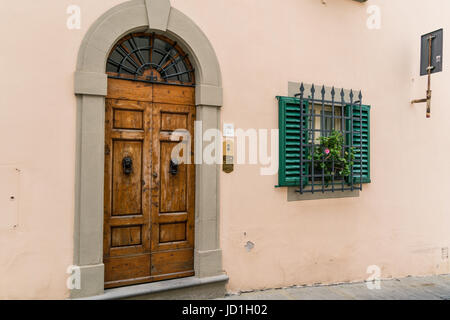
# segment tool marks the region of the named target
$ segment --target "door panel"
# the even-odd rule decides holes
[[[170,165],[172,152],[179,142],[165,141],[161,140],[160,143],[160,165],[161,179],[160,186],[161,184],[160,193],[160,213],[165,213],[187,211],[186,195],[187,181],[187,175],[186,164],[179,164],[177,167],[177,173],[175,174],[170,173]],[[182,151],[179,156],[183,156]]]
[[[194,88],[190,87],[179,86],[159,84],[153,84],[153,103],[164,103],[185,105],[195,105],[195,92]]]
[[[125,80],[109,79],[105,118],[105,144],[104,245],[105,281],[106,288],[193,275],[195,179],[195,164],[171,163],[173,150],[180,149],[179,156],[186,157],[193,163],[193,142],[190,148],[180,148],[180,142],[188,142],[188,134],[193,139],[193,124],[195,119],[194,88],[188,87],[151,84]]]
[[[144,281],[150,278],[150,201],[150,168],[151,124],[151,103],[147,102],[107,98],[106,102],[105,119],[105,170],[104,213],[104,252],[105,274],[105,288]],[[140,124],[129,120],[129,113],[120,113],[123,110],[142,114],[141,127],[135,125],[133,130],[123,129],[124,125],[130,127],[130,124]],[[124,168],[123,162],[126,157],[131,158],[131,169],[128,173]]]
[[[153,178],[153,183],[159,187],[152,189],[152,211],[151,215],[152,231],[152,275],[159,279],[165,279],[167,274],[172,274],[172,277],[180,277],[194,274],[193,250],[194,246],[194,189],[195,170],[193,154],[194,147],[192,142],[190,148],[180,148],[180,142],[188,142],[188,139],[193,139],[193,124],[195,117],[195,108],[192,100],[192,105],[163,104],[153,103],[153,117],[162,120],[153,126],[153,149],[160,152],[152,154],[153,162],[152,171],[157,173]],[[191,164],[183,163],[179,164],[176,173],[171,172],[172,151],[177,148],[175,153],[185,160],[189,159]],[[183,128],[186,131],[175,131]]]
[[[142,153],[143,141],[113,140],[113,178],[112,211],[112,215],[142,215]],[[124,174],[123,163],[125,158],[131,159],[132,163],[132,172],[128,174]]]
[[[111,247],[120,247],[134,245],[138,245],[142,244],[142,224],[137,226],[125,227],[111,227]]]
[[[110,288],[124,285],[151,281],[150,272],[150,255],[138,255],[136,256],[125,256],[108,258],[105,264],[105,288]]]
[[[188,122],[188,114],[178,113],[168,113],[162,112],[161,115],[161,130],[164,131],[171,131],[179,129],[187,129],[188,127],[187,120]]]
[[[193,269],[193,257],[192,250],[188,249],[181,249],[183,250],[169,251],[158,252],[152,254],[152,275],[157,276],[162,276],[170,274],[179,273],[186,273],[182,276],[190,275],[193,274],[192,267]]]
[[[187,223],[188,222],[184,221],[183,222],[165,223],[167,224],[160,223],[159,234],[159,242],[162,243],[172,242],[179,241],[186,241],[187,229]]]
[[[114,122],[114,129],[128,129],[143,130],[143,111],[135,111],[127,110],[115,109],[113,114]]]
[[[153,102],[153,85],[149,83],[133,81],[108,78],[108,88],[107,97],[111,98],[124,100],[125,99],[137,101],[142,101]]]

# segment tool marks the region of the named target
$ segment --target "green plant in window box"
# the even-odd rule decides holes
[[[355,157],[355,150],[352,146],[345,151],[344,144],[344,138],[341,132],[333,130],[329,136],[322,136],[318,138],[320,145],[315,146],[313,155],[309,155],[308,159],[311,160],[314,156],[314,168],[316,173],[322,172],[325,176],[324,178],[327,188],[333,176],[335,180],[350,176],[351,174],[351,167],[353,166]]]

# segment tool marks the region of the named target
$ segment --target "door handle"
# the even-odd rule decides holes
[[[178,166],[178,161],[174,159],[171,159],[170,162],[170,167],[169,172],[174,176],[178,173],[178,169],[179,165]]]
[[[132,173],[133,169],[133,162],[131,157],[127,156],[128,157],[124,157],[122,161],[123,173],[126,175],[130,175]]]

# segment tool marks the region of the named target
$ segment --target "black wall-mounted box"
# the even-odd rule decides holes
[[[427,71],[429,60],[428,54],[429,50],[429,44],[428,40],[429,36],[433,35],[436,37],[432,40],[431,61],[431,65],[435,68],[431,70],[432,75],[433,73],[442,72],[443,49],[443,29],[439,29],[439,30],[426,34],[421,37],[421,52],[420,75],[422,76],[428,74]]]

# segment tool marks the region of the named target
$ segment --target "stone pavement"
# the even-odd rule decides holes
[[[384,280],[380,280],[380,289],[369,290],[366,283],[355,283],[321,286],[314,286],[292,287],[250,292],[233,295],[229,295],[223,299],[230,300],[332,300],[414,300],[418,299],[423,300],[450,300],[450,274],[444,275],[425,277],[409,277],[400,279]]]

